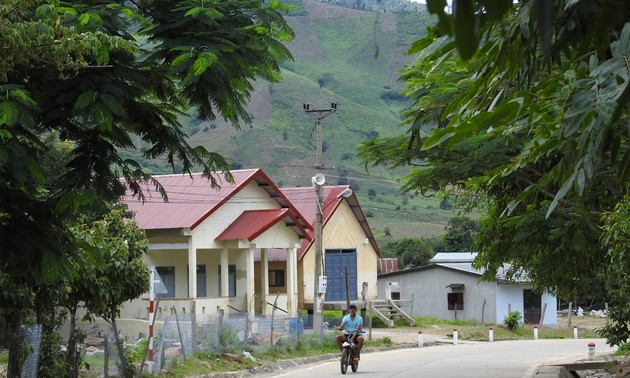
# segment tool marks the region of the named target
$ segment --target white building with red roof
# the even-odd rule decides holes
[[[149,184],[143,189],[144,199],[140,200],[128,193],[122,200],[135,215],[136,222],[146,233],[149,240],[149,249],[145,259],[146,266],[155,266],[168,292],[162,296],[157,312],[171,313],[173,307],[188,312],[193,307],[198,315],[215,314],[218,308],[249,313],[249,319],[254,320],[255,277],[255,252],[272,250],[284,255],[286,274],[286,289],[278,303],[291,314],[296,313],[298,306],[298,251],[313,238],[310,223],[261,169],[248,169],[231,171],[235,182],[227,182],[219,172],[214,178],[219,182],[220,188],[212,188],[208,179],[199,174],[186,174],[153,176],[167,192],[167,201]],[[148,296],[125,305],[120,316],[130,318],[148,318]],[[257,279],[268,289],[270,275],[265,270]],[[258,303],[266,303],[266,297]],[[267,307],[258,309],[264,313]]]

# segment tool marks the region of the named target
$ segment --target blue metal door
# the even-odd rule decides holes
[[[350,299],[357,300],[357,254],[356,249],[327,249],[325,255],[325,274],[327,277],[327,287],[325,301],[346,301],[345,267],[347,267],[349,279]]]

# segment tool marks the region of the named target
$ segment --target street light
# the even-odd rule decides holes
[[[352,189],[348,188],[346,188],[336,196],[336,199],[339,199],[343,197],[343,198],[347,198],[353,194],[353,193]]]

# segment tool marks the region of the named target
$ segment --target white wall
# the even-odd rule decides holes
[[[518,311],[522,315],[524,314],[523,299],[523,290],[531,288],[529,286],[512,284],[497,284],[497,322],[502,324],[509,311],[508,308],[511,307],[511,311]],[[543,309],[546,303],[547,305],[543,321],[543,325],[553,325],[557,324],[557,299],[549,294],[546,293],[541,296],[541,310]]]
[[[497,284],[497,305],[496,309],[497,317],[497,323],[502,324],[505,317],[508,315],[509,311],[517,311],[522,315],[524,314],[523,299],[523,286],[506,284]]]
[[[448,310],[447,294],[453,291],[446,286],[455,283],[461,283],[465,284],[464,295],[464,309],[456,311],[458,320],[472,320],[482,322],[482,312],[484,323],[495,323],[495,296],[492,282],[478,282],[478,275],[457,271],[437,266],[398,274],[379,277],[378,286],[378,299],[385,299],[385,287],[388,281],[398,282],[402,300],[409,300],[413,298],[413,306],[406,306],[402,308],[416,316],[431,316],[441,319],[454,319],[455,310]]]
[[[557,298],[549,294],[546,293],[542,295],[541,301],[543,308],[547,304],[546,310],[544,316],[544,325],[557,325]]]
[[[224,243],[215,241],[215,238],[222,232],[239,216],[246,210],[273,209],[279,209],[280,205],[276,201],[269,197],[269,194],[255,182],[251,182],[237,193],[193,230],[194,236],[194,244],[195,248],[222,248]],[[277,247],[284,247],[279,245]]]

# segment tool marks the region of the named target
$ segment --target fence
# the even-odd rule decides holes
[[[42,327],[39,323],[35,325],[23,326],[22,330],[25,342],[29,345],[29,349],[31,352],[27,357],[22,366],[21,378],[36,378],[37,376],[39,365],[39,357],[42,334]]]
[[[170,368],[176,359],[185,359],[197,353],[205,354],[212,353],[230,353],[244,355],[244,351],[253,350],[254,354],[267,351],[275,347],[294,345],[299,341],[303,343],[319,343],[321,338],[310,336],[307,329],[313,320],[305,314],[299,317],[273,316],[268,317],[256,316],[255,321],[250,321],[245,313],[237,313],[226,316],[223,312],[196,320],[187,313],[177,313],[165,317],[161,327],[157,326],[154,341],[153,365],[140,363],[147,358],[148,341],[146,337],[123,338],[127,358],[137,367],[141,366],[143,374],[149,373],[148,368],[152,366],[152,374],[157,375],[163,368]],[[90,367],[89,376],[110,377],[118,376],[118,356],[111,327],[102,325],[91,327],[87,332],[87,336],[80,350],[83,359]],[[25,337],[30,346],[30,354],[24,363],[21,378],[37,377],[39,354],[42,332],[41,325],[23,327]],[[324,318],[324,329],[332,329],[339,324],[341,319],[333,318]]]
[[[253,322],[249,321],[246,314],[242,313],[232,314],[225,316],[222,312],[216,315],[204,317],[201,321],[194,319],[188,314],[176,314],[165,318],[163,328],[157,335],[155,339],[156,346],[154,352],[155,357],[153,374],[157,374],[162,369],[169,368],[176,359],[184,359],[196,353],[218,353],[227,352],[248,356],[242,352],[251,349],[260,352],[279,346],[293,345],[304,337],[304,325],[311,323],[309,318],[305,315],[298,317],[265,317],[257,316]],[[341,319],[327,318],[324,323],[324,328],[332,329],[339,324]]]

